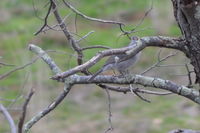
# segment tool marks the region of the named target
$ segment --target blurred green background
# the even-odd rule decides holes
[[[0,67],[0,74],[3,74],[30,61],[36,56],[28,51],[27,46],[29,43],[33,43],[46,50],[54,50],[57,52],[49,52],[49,54],[61,68],[64,71],[71,68],[76,65],[76,55],[71,49],[66,39],[61,31],[50,31],[34,36],[34,34],[43,24],[43,20],[39,19],[44,17],[48,8],[46,5],[48,1],[30,0],[32,1],[22,0],[0,0],[0,62],[16,65],[8,67],[9,66]],[[147,98],[152,101],[150,104],[140,100],[132,94],[124,94],[111,92],[112,114],[112,120],[115,133],[164,133],[173,129],[182,128],[189,128],[198,130],[200,121],[198,105],[186,99],[176,95],[164,96],[155,96],[143,95]],[[59,106],[47,116],[41,120],[31,129],[31,133],[100,133],[105,131],[108,127],[108,106],[106,93],[101,89],[94,85],[75,85],[69,95],[60,106]],[[12,102],[0,100],[0,103],[7,107],[17,124],[21,110],[21,106],[27,93],[31,88],[35,88],[35,93],[28,108],[27,120],[52,102],[62,90],[63,85],[49,79],[52,75],[46,64],[39,59],[36,63],[22,70],[15,72],[5,79],[0,80],[0,98],[9,99],[17,99]],[[88,16],[113,20],[118,20],[126,23],[125,30],[130,30],[138,24],[151,6],[151,1],[145,0],[71,0],[72,5]],[[65,21],[68,27],[76,39],[78,39],[91,31],[96,31],[80,43],[81,47],[96,45],[103,45],[115,48],[125,46],[130,41],[124,36],[120,36],[121,32],[117,25],[104,24],[95,22],[91,22],[78,16],[76,20],[76,15],[72,12],[59,1],[58,6],[63,18],[67,15],[69,15]],[[141,37],[146,36],[164,35],[165,36],[179,36],[180,32],[174,20],[172,6],[170,1],[164,1],[154,0],[152,10],[144,20],[142,24],[136,29],[139,31],[133,34]],[[187,76],[183,76],[186,72],[185,67],[182,66],[178,67],[163,67],[154,69],[145,75],[161,77],[182,84],[187,85]],[[133,70],[134,73],[140,73],[156,62],[159,48],[149,48],[144,50],[141,59]],[[179,52],[178,55],[161,64],[183,64],[189,61]],[[9,126],[2,114],[0,114],[0,133],[9,133]],[[84,51],[84,61],[86,61],[102,49]],[[103,60],[91,69],[93,72],[99,69],[105,60]],[[49,24],[52,25],[56,24],[52,13],[49,19]],[[174,51],[162,49],[162,57]],[[110,74],[113,72],[107,72],[104,74]],[[147,89],[154,90],[152,87]]]

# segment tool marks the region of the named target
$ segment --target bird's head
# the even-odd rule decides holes
[[[135,36],[133,36],[131,37],[131,41],[129,45],[129,46],[136,45],[137,45],[137,41],[139,41],[139,37]]]

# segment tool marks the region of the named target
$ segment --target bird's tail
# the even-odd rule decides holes
[[[93,80],[96,76],[103,72],[103,69],[101,69],[99,70],[91,76],[88,80],[89,81]]]

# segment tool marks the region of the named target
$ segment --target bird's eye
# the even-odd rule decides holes
[[[132,36],[132,40],[138,40],[138,37],[136,36]]]

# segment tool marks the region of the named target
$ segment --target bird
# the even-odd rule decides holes
[[[129,68],[135,65],[139,59],[141,54],[141,52],[140,52],[135,55],[125,60],[120,61],[121,59],[125,59],[127,56],[128,55],[124,53],[122,54],[118,54],[110,56],[106,62],[100,70],[99,70],[89,78],[89,81],[95,78],[96,76],[105,71],[113,69],[117,70],[119,73],[123,75],[126,74],[126,73],[128,69]],[[140,41],[139,37],[135,36],[132,36],[131,39],[131,41],[128,46],[137,46],[138,42],[139,41]]]

